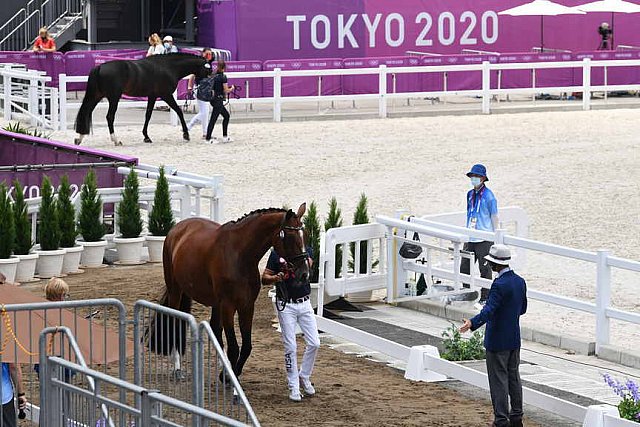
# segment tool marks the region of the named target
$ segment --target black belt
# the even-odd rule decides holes
[[[295,299],[293,298],[289,298],[287,301],[287,303],[291,303],[298,304],[302,303],[310,299],[310,296],[308,295],[305,296],[300,298]]]

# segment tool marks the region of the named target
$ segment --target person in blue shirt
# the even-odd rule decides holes
[[[478,230],[493,232],[498,228],[498,213],[497,200],[494,194],[485,184],[489,180],[485,166],[481,164],[475,164],[466,175],[470,178],[471,184],[473,188],[467,192],[466,200],[467,204],[466,227]],[[468,243],[465,243],[463,250],[474,254],[479,266],[481,277],[487,279],[492,279],[491,269],[487,264],[484,259],[493,243],[493,242],[475,238],[470,238]],[[467,258],[463,258],[461,264],[460,272],[463,274],[470,274],[470,260]],[[487,299],[488,289],[482,288],[480,299],[480,304],[484,304]],[[469,284],[464,282],[463,286],[469,289]]]
[[[15,403],[14,394],[14,387],[17,394],[18,407],[22,413],[26,409],[27,401],[23,389],[21,368],[18,364],[10,363],[1,363],[2,374],[1,381],[0,396],[2,403],[2,427],[15,427],[17,424]]]
[[[522,427],[523,408],[522,403],[522,387],[519,372],[521,340],[519,318],[527,312],[526,281],[510,269],[511,251],[506,245],[497,244],[490,247],[490,253],[485,258],[493,271],[498,273],[490,289],[487,302],[479,314],[469,320],[465,320],[460,332],[474,331],[486,324],[484,343],[486,351],[486,363],[491,399],[495,417],[493,427]]]

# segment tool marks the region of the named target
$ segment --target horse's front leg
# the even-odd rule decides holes
[[[179,351],[174,347],[171,351],[170,357],[174,367],[173,372],[174,379],[179,381],[183,381],[186,377],[184,373],[181,368],[181,359]]]
[[[109,104],[109,108],[106,117],[110,134],[110,137],[115,146],[123,145],[121,141],[119,141],[115,134],[114,127],[114,122],[117,109],[120,98],[120,94],[117,94],[117,96],[111,96],[108,100]]]
[[[155,104],[156,100],[156,96],[149,96],[145,116],[145,120],[142,132],[144,137],[144,143],[152,143],[152,141],[148,135],[148,126]]]
[[[165,101],[170,108],[177,114],[180,120],[183,132],[183,138],[186,142],[190,140],[189,133],[184,117],[183,113],[172,94],[161,97]]]
[[[241,374],[244,366],[252,351],[252,324],[254,313],[254,305],[249,303],[248,307],[242,309],[238,311],[239,328],[241,333],[242,343],[239,357],[234,369],[235,374],[239,377]]]

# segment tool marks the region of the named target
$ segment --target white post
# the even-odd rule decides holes
[[[396,248],[394,236],[394,232],[392,227],[387,226],[386,229],[387,263],[387,273],[386,277],[387,283],[387,303],[392,304],[396,298],[394,290],[395,288],[394,284],[396,279],[396,273],[397,259],[395,249]]]
[[[58,116],[59,111],[58,100],[59,100],[58,95],[58,90],[54,87],[50,88],[51,94],[51,129],[55,130],[59,129],[59,114]]]
[[[379,118],[387,118],[387,102],[386,98],[387,90],[387,66],[383,64],[379,66]]]
[[[462,247],[460,242],[453,242],[454,251],[453,252],[453,262],[454,260],[453,266],[454,272],[453,270],[454,276],[454,289],[458,290],[462,287],[460,275],[461,261],[462,260],[461,256],[461,252]]]
[[[504,237],[506,233],[506,230],[504,229],[497,229],[495,232],[494,244],[503,244],[504,242]]]
[[[170,110],[170,122],[171,126],[177,126],[178,124],[178,116],[176,112],[171,109]],[[172,95],[175,101],[176,100],[177,102],[177,89]]]
[[[325,233],[321,231],[320,240],[320,244],[319,248],[320,252],[318,260],[319,260],[319,264],[317,304],[317,314],[319,317],[323,317],[324,294],[325,284],[326,256],[326,252]]]
[[[60,112],[59,117],[60,121],[59,126],[59,130],[67,130],[67,78],[66,74],[59,74],[59,87],[58,91],[59,101],[59,106]]]
[[[490,91],[491,87],[490,86],[491,82],[490,77],[490,65],[489,61],[483,61],[482,66],[482,114],[490,114],[490,104],[491,98]]]
[[[4,94],[4,120],[9,121],[11,120],[11,85],[12,77],[3,74]]]
[[[29,82],[28,95],[28,111],[31,118],[30,122],[32,126],[37,126],[38,122],[36,117],[40,117],[39,107],[38,102],[38,91],[37,82],[34,78],[30,78]]]
[[[610,305],[611,297],[611,268],[608,264],[608,259],[610,251],[601,249],[597,251],[597,273],[596,296],[596,354],[599,354],[601,345],[609,345],[610,335],[610,330],[609,319],[607,316],[606,311]]]
[[[282,86],[281,73],[281,68],[275,68],[274,71],[273,97],[273,116],[274,122],[281,122],[282,118],[281,113],[282,104],[281,103],[281,90]]]
[[[586,111],[590,110],[591,98],[591,63],[590,65],[591,60],[588,58],[584,58],[583,61],[583,110]]]

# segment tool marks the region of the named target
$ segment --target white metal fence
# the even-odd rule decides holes
[[[58,129],[59,125],[58,88],[46,86],[52,79],[41,71],[17,69],[13,67],[0,67],[0,74],[2,78],[2,94],[3,116],[6,121],[10,121],[19,114],[26,115],[29,119],[31,126],[52,129]]]

